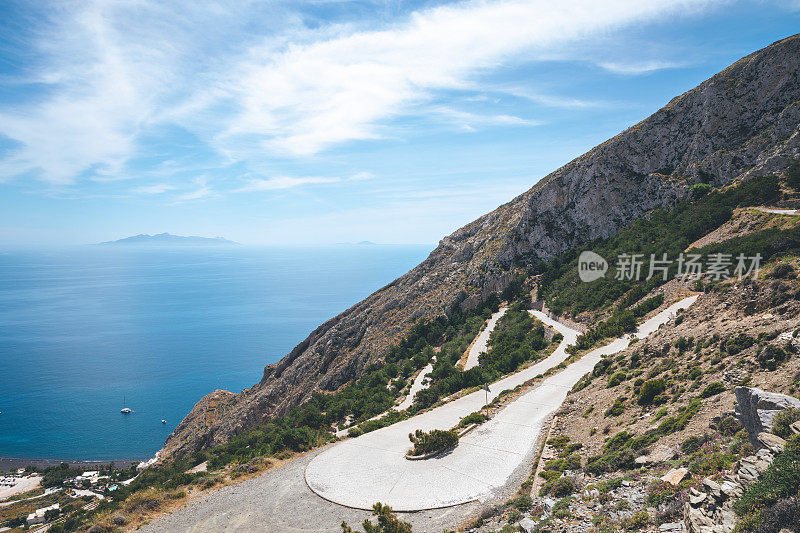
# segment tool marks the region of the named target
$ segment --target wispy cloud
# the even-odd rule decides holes
[[[308,44],[294,45],[277,54],[271,46],[262,51],[254,49],[237,87],[243,107],[226,136],[255,135],[265,138],[264,145],[268,148],[298,156],[314,154],[337,142],[381,138],[381,121],[403,112],[410,103],[426,99],[431,91],[464,87],[477,72],[512,60],[512,56],[531,57],[554,46],[627,24],[661,16],[678,9],[707,4],[703,1],[678,0],[588,2],[581,0],[564,0],[556,6],[547,1],[509,0],[490,3],[476,0],[437,7],[415,13],[408,21],[380,31],[343,32],[339,35]]]
[[[250,179],[244,187],[239,188],[236,192],[269,191],[289,189],[306,185],[315,184],[328,184],[337,183],[345,181],[362,181],[372,179],[374,175],[368,172],[360,172],[346,178],[336,177],[322,177],[318,176],[302,177],[280,176],[268,178],[260,178]]]
[[[606,70],[617,74],[630,75],[635,75],[646,74],[661,70],[686,67],[686,63],[653,60],[651,61],[626,63],[624,62],[601,62],[597,65]]]
[[[432,112],[442,117],[446,120],[458,126],[463,130],[474,131],[481,126],[535,126],[542,125],[543,122],[505,114],[483,114],[461,111],[450,107],[440,106],[434,108]]]
[[[209,185],[209,179],[206,177],[199,177],[194,180],[197,187],[196,189],[189,192],[178,195],[175,199],[175,203],[180,203],[197,200],[211,196],[214,192]]]
[[[261,160],[278,156],[307,157],[342,143],[385,137],[393,118],[420,112],[441,92],[474,86],[483,75],[505,65],[536,61],[564,44],[580,42],[622,27],[713,4],[715,0],[607,0],[563,0],[556,5],[547,0],[467,0],[419,10],[388,21],[374,19],[367,31],[357,21],[308,25],[286,5],[245,2],[233,8],[225,1],[207,2],[140,0],[132,3],[98,0],[82,3],[53,2],[40,10],[44,21],[29,34],[24,45],[42,59],[12,82],[32,89],[36,96],[19,105],[0,107],[0,134],[17,143],[0,161],[0,177],[28,175],[53,183],[68,184],[82,178],[109,180],[128,176],[128,163],[146,147],[145,139],[173,127],[186,131],[227,162]],[[534,125],[535,121],[503,113],[465,114],[459,119],[465,128],[492,125]],[[325,181],[331,178],[271,178],[251,183],[252,190],[272,190]],[[605,63],[602,68],[628,74],[669,67],[654,63],[643,64]],[[545,105],[586,106],[578,99],[529,95]],[[184,196],[186,200],[207,196],[211,192],[203,187]],[[441,120],[454,121],[454,112],[440,114]]]
[[[170,190],[174,190],[176,187],[166,184],[160,183],[162,184],[156,184],[134,188],[132,191],[137,194],[150,195],[155,195],[164,193]]]

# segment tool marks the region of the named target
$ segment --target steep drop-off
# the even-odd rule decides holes
[[[800,154],[800,37],[793,36],[747,56],[705,82],[673,100],[651,116],[548,175],[528,191],[441,240],[439,246],[416,268],[322,325],[279,362],[266,367],[261,382],[237,395],[220,390],[203,397],[166,442],[162,456],[182,455],[221,442],[300,403],[317,391],[334,390],[360,375],[366,365],[379,359],[417,320],[437,316],[456,303],[467,306],[504,287],[514,278],[514,268],[552,257],[565,250],[600,237],[612,235],[637,218],[686,197],[692,184],[704,182],[719,186],[754,175],[784,169]]]

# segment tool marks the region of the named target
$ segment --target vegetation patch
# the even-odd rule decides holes
[[[409,434],[409,439],[412,443],[413,447],[408,454],[411,457],[415,457],[434,454],[456,446],[459,440],[458,432],[451,430],[446,431],[435,429],[424,433],[421,429]]]

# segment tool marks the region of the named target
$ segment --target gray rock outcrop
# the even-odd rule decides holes
[[[747,387],[737,387],[735,391],[736,401],[736,416],[754,440],[758,439],[759,434],[771,431],[775,415],[786,408],[800,408],[800,400],[791,396],[777,393],[767,392],[757,388]]]

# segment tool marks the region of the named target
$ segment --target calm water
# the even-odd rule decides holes
[[[51,250],[0,250],[0,457],[79,459],[125,459],[150,457],[201,396],[217,387],[238,392],[260,380],[264,365],[282,357],[321,323],[418,264],[431,249],[420,246],[337,246],[324,248],[252,248],[130,249],[87,247]],[[136,413],[126,416],[120,413],[124,400]]]

